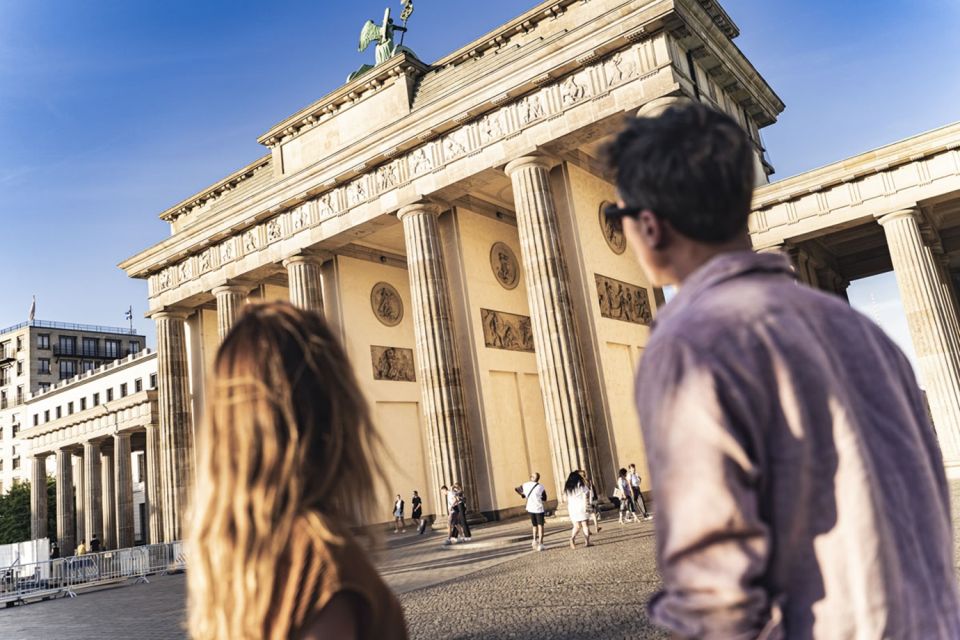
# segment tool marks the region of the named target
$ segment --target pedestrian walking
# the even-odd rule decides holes
[[[96,533],[91,535],[90,548],[90,553],[100,553],[102,550],[102,544]]]
[[[376,487],[383,479],[371,455],[377,441],[367,405],[340,341],[316,312],[302,310],[284,302],[247,305],[221,344],[205,388],[205,410],[197,431],[197,477],[192,488],[192,505],[187,522],[187,548],[192,559],[187,577],[189,598],[188,619],[190,637],[217,640],[254,637],[269,640],[301,638],[407,639],[406,628],[400,603],[380,577],[352,532],[376,519]]]
[[[532,548],[537,551],[543,551],[543,541],[545,517],[545,508],[544,504],[547,499],[546,489],[539,483],[540,473],[535,472],[530,476],[530,480],[515,488],[517,493],[526,500],[526,510],[530,516],[533,534],[532,539]]]
[[[624,524],[632,521],[639,522],[633,504],[632,493],[627,475],[627,468],[619,469],[614,492],[614,496],[619,502],[619,524]]]
[[[467,506],[464,492],[461,483],[453,483],[453,490],[455,493],[455,508],[458,512],[458,519],[461,532],[461,537],[460,542],[468,542],[472,541],[471,532],[467,518]]]
[[[411,500],[411,504],[412,508],[411,515],[412,520],[416,523],[417,531],[420,536],[424,533],[426,522],[423,518],[422,513],[422,500],[417,490],[414,490]]]
[[[460,525],[459,510],[455,508],[457,501],[456,494],[445,485],[441,486],[441,498],[446,507],[447,512],[448,534],[444,542],[444,545],[456,544],[462,536],[460,529]]]
[[[650,619],[679,638],[843,638],[953,640],[960,638],[960,601],[954,564],[949,490],[939,445],[908,359],[882,330],[839,297],[796,284],[796,273],[783,254],[752,252],[748,225],[759,157],[756,144],[729,115],[698,102],[672,107],[656,118],[632,118],[609,150],[620,201],[605,211],[610,223],[619,223],[652,287],[675,286],[678,293],[656,315],[636,380],[636,398],[657,506],[657,558],[664,586],[649,604]]]
[[[50,548],[50,553],[49,555],[50,559],[60,559],[60,548],[56,542],[52,542]]]
[[[569,517],[572,524],[570,543],[572,549],[576,549],[576,537],[582,532],[586,547],[593,546],[590,542],[590,534],[588,522],[588,516],[589,490],[580,472],[574,470],[569,475],[564,487]]]
[[[583,477],[589,492],[588,506],[587,510],[588,520],[588,525],[592,520],[595,530],[597,534],[601,529],[599,522],[601,519],[601,512],[599,498],[595,484],[592,479],[588,477],[584,471],[580,471],[581,476]]]
[[[405,532],[404,509],[404,502],[400,494],[397,494],[395,500],[393,512],[395,528],[393,533],[400,533]]]
[[[80,540],[78,546],[76,547],[74,555],[79,556],[85,555],[87,553],[87,549],[84,540]]]
[[[652,519],[646,508],[643,499],[641,489],[641,479],[637,472],[635,463],[630,463],[628,469],[628,477],[631,489],[631,493],[635,511],[645,520]]]

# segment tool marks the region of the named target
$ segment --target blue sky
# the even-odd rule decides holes
[[[159,212],[265,153],[255,139],[273,124],[339,86],[347,74],[373,55],[356,53],[356,40],[364,20],[400,3],[390,0],[241,2],[181,0],[0,0],[0,218],[4,253],[0,327],[25,320],[32,295],[37,294],[39,318],[123,326],[123,310],[133,304],[139,328],[152,336],[152,324],[141,317],[146,305],[146,284],[126,278],[116,263],[168,236],[167,225],[156,218]],[[960,8],[954,0],[875,1],[871,2],[728,0],[723,5],[742,29],[738,44],[788,105],[779,123],[762,132],[779,179],[960,119]],[[533,1],[418,0],[406,43],[427,61],[436,59],[534,5]],[[898,305],[891,276],[855,285],[850,295],[880,319],[896,316]]]

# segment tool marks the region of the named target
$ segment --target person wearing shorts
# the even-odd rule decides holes
[[[526,509],[530,516],[533,534],[532,545],[533,550],[543,551],[543,538],[545,517],[544,503],[547,499],[546,489],[539,483],[540,473],[533,472],[529,481],[514,489],[526,500]]]

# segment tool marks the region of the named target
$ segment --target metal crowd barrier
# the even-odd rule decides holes
[[[87,588],[122,582],[149,583],[147,576],[185,570],[185,558],[182,542],[172,542],[75,556],[34,563],[16,564],[0,569],[0,605],[23,604],[30,600],[45,599],[59,597],[76,597],[77,591]]]

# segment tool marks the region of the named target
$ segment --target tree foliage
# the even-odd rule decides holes
[[[0,544],[8,544],[31,540],[31,486],[29,482],[18,482],[13,485],[8,492],[0,497]],[[54,478],[47,476],[48,509],[48,537],[56,540],[56,491]]]

